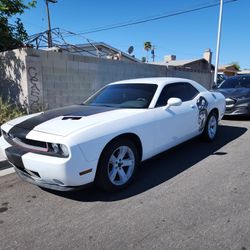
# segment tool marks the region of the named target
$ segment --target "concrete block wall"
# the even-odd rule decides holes
[[[9,100],[10,102],[18,104],[27,105],[28,99],[28,94],[27,77],[26,70],[25,59],[27,55],[25,51],[21,49],[16,49],[18,50],[8,51],[0,53],[0,95],[5,101]]]
[[[26,49],[14,50],[8,53],[0,53],[1,58],[10,58],[6,66],[1,60],[0,69],[0,94],[5,96],[14,91],[9,86],[18,86],[19,93],[16,97],[22,103],[26,103],[31,112],[41,108],[45,109],[49,109],[73,104],[80,103],[96,91],[106,84],[115,81],[134,78],[147,77],[161,77],[167,76],[182,77],[192,79],[202,84],[209,89],[211,85],[211,73],[201,73],[182,70],[168,69],[164,66],[121,61],[117,61],[77,55],[69,55],[57,52],[38,50],[27,48]],[[13,66],[18,61],[17,67]],[[8,91],[3,91],[7,88]]]
[[[179,77],[189,79],[191,79],[199,83],[204,86],[208,90],[212,88],[212,84],[213,74],[209,72],[197,72],[190,70],[186,70],[181,68],[177,69],[172,68],[168,68],[167,72],[167,76],[170,77]]]
[[[50,109],[53,108],[71,104],[80,103],[100,88],[108,83],[115,81],[132,78],[162,76],[166,76],[166,67],[160,66],[121,61],[116,61],[91,57],[72,55],[68,55],[56,52],[50,52],[38,50],[28,49],[26,54],[30,57],[39,57],[41,65],[43,84],[43,106]]]

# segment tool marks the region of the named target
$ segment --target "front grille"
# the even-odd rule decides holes
[[[37,141],[24,138],[18,138],[19,140],[25,144],[37,147],[46,148],[47,148],[47,143],[45,142]]]
[[[31,150],[47,152],[48,150],[48,145],[46,142],[38,141],[33,140],[24,138],[18,138],[13,135],[2,130],[3,135],[5,140],[8,142],[12,145],[19,146],[25,148],[31,149]]]

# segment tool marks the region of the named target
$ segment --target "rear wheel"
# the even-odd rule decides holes
[[[218,127],[218,119],[217,115],[213,110],[209,115],[207,119],[206,124],[204,130],[202,134],[203,139],[207,141],[212,141],[216,138]]]
[[[108,145],[102,154],[98,166],[96,177],[96,184],[102,189],[109,191],[117,191],[122,189],[126,187],[130,184],[134,177],[139,163],[139,156],[138,151],[134,144],[130,141],[122,138]]]

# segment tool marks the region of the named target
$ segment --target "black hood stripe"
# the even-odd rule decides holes
[[[34,117],[32,117],[12,127],[9,132],[12,136],[20,138],[26,138],[27,134],[37,126],[45,122],[60,116],[81,116],[83,117],[92,115],[105,112],[110,111],[117,109],[118,108],[109,107],[93,106],[75,105],[71,105],[73,106],[69,106],[61,108],[50,110],[43,113]]]

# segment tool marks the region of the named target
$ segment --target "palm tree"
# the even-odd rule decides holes
[[[144,48],[147,52],[147,58],[146,56],[147,60],[147,64],[148,62],[148,51],[151,50],[152,46],[151,42],[150,41],[146,41],[145,43],[144,41]]]

